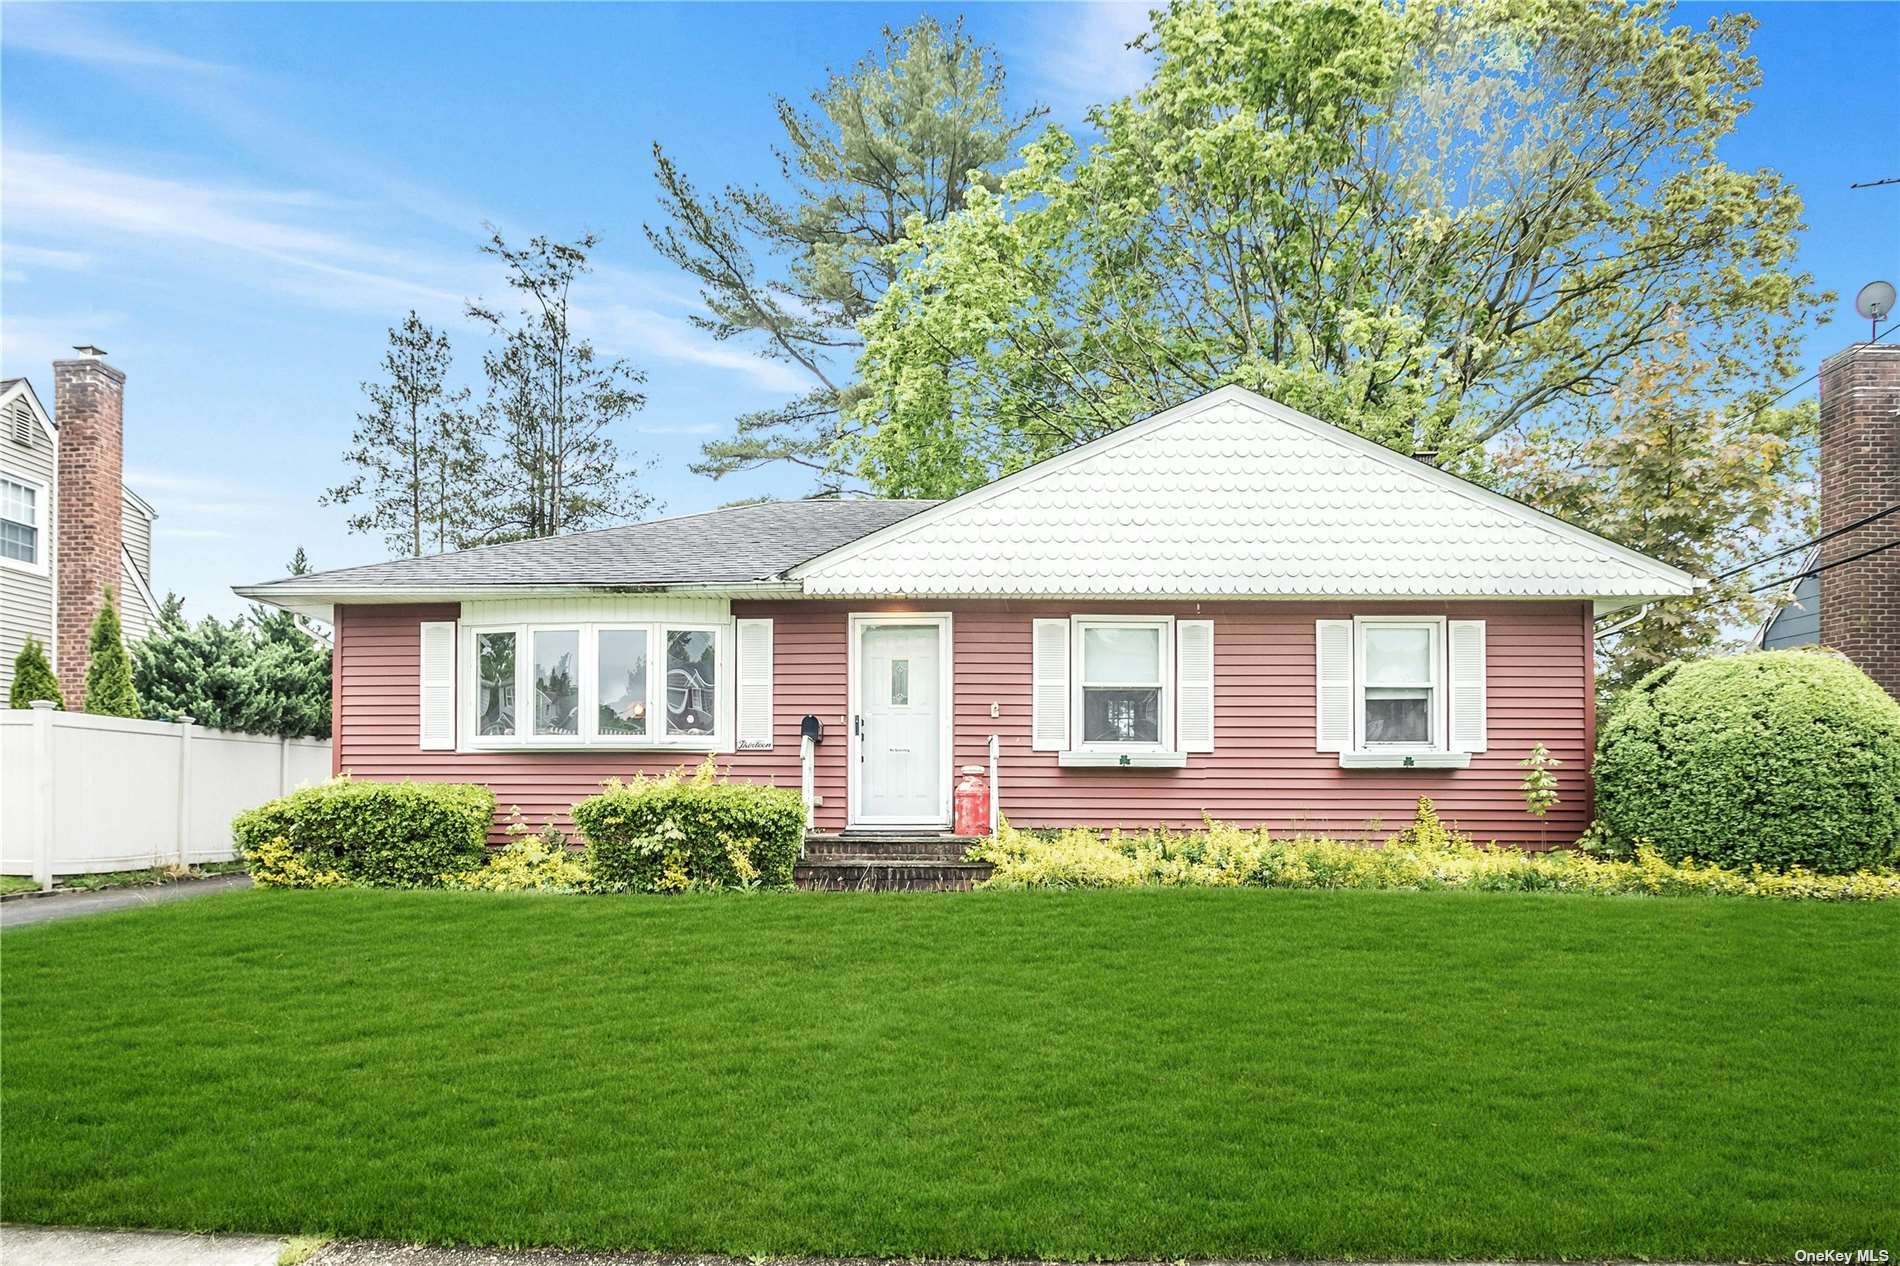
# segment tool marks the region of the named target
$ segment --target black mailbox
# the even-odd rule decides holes
[[[815,744],[822,744],[823,734],[823,726],[821,721],[816,715],[805,715],[802,720],[800,726],[801,739],[809,739]]]

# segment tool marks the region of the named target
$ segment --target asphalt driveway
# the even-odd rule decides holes
[[[192,898],[249,887],[251,882],[249,875],[231,874],[154,886],[118,888],[95,892],[70,892],[20,898],[0,902],[0,930],[49,921]]]

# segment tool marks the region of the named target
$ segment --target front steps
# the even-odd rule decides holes
[[[976,838],[932,834],[849,833],[807,836],[804,855],[793,871],[798,888],[833,891],[927,891],[966,890],[988,877],[993,868],[989,864],[963,861],[964,854]]]

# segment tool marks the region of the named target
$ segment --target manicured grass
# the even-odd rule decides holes
[[[0,1215],[9,1220],[775,1254],[1787,1258],[1800,1248],[1900,1245],[1900,906],[1451,894],[1194,891],[558,898],[356,891],[239,893],[9,932],[3,939],[4,1170]]]

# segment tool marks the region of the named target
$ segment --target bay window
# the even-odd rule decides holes
[[[726,625],[657,622],[649,624],[581,623],[467,628],[464,635],[465,730],[474,747],[675,747],[705,749],[725,746],[727,726],[722,713],[728,637]]]

